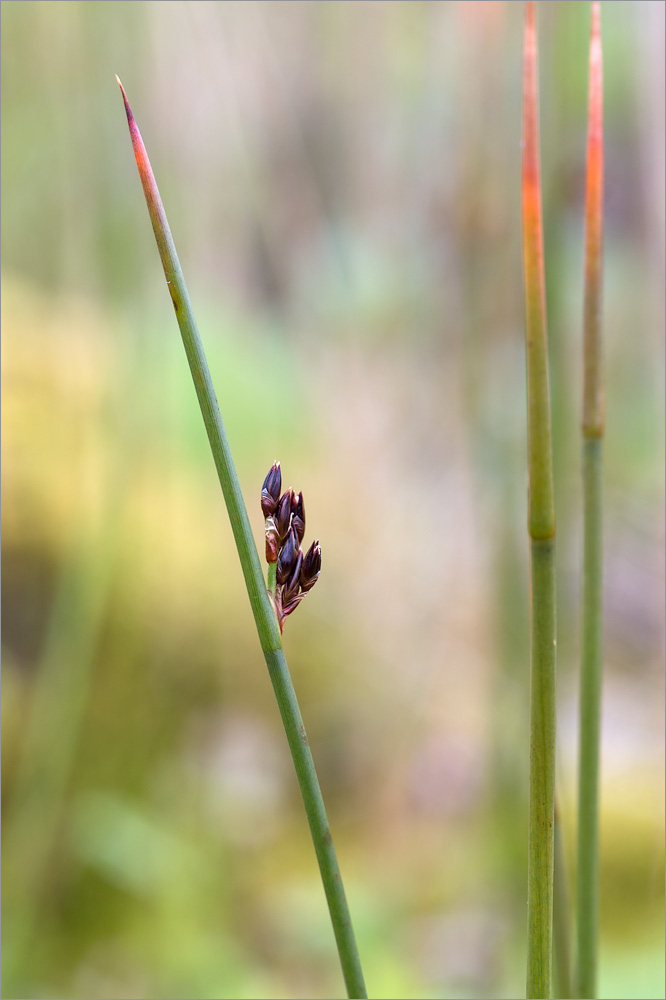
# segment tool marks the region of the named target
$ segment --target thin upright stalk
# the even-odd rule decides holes
[[[554,961],[556,974],[555,981],[559,1000],[569,1000],[572,996],[570,943],[569,892],[563,833],[556,797],[555,808],[554,843],[554,888],[553,909]]]
[[[582,426],[583,534],[582,638],[581,643],[579,788],[577,874],[577,996],[590,999],[596,995],[598,918],[598,845],[599,753],[602,679],[602,584],[603,562],[602,517],[602,461],[604,426],[604,391],[602,367],[601,332],[603,213],[603,96],[600,3],[596,0],[592,5],[589,68],[589,95],[587,148],[583,411]]]
[[[531,585],[532,599],[531,624],[530,757],[529,821],[528,844],[528,943],[527,998],[549,998],[551,994],[554,848],[553,809],[554,805],[555,685],[555,613],[556,609],[554,540],[531,540]]]
[[[539,148],[536,7],[534,0],[526,3],[524,63],[522,199],[526,321],[529,497],[528,516],[531,561],[530,688],[530,775],[528,853],[528,933],[527,998],[548,998],[551,993],[552,955],[555,739],[556,596],[555,591],[555,525],[552,464],[552,447],[547,342]]]
[[[121,84],[118,80],[124,100],[133,148],[168,287],[170,292],[232,528],[261,645],[275,693],[290,749],[308,820],[328,904],[346,986],[349,998],[363,998],[367,996],[351,919],[321,792],[298,703],[282,647],[279,627],[268,594],[210,373],[166,215],[143,141]]]
[[[602,438],[586,437],[583,442],[583,499],[584,507],[582,645],[581,652],[578,817],[577,884],[577,995],[584,999],[596,997],[598,916],[599,760],[602,670]]]

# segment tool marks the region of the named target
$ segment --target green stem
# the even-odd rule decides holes
[[[268,596],[261,567],[207,362],[166,215],[145,148],[122,86],[118,80],[123,95],[134,152],[168,286],[170,292],[235,540],[260,641],[281,714],[307,816],[329,908],[348,996],[361,999],[367,996],[352,924],[321,792],[298,703],[282,648],[279,627]]]
[[[267,589],[270,594],[275,595],[276,584],[277,562],[273,563],[269,563],[267,571]]]
[[[531,633],[530,777],[528,860],[528,951],[527,998],[548,998],[551,990],[554,833],[555,723],[555,549],[554,540],[531,539],[532,612]]]
[[[596,992],[598,922],[599,834],[598,802],[600,725],[602,681],[602,588],[603,556],[602,527],[602,461],[604,426],[604,393],[602,335],[603,222],[604,141],[603,132],[603,84],[600,3],[596,0],[591,8],[586,196],[583,413],[582,426],[583,449],[582,460],[584,521],[580,701],[579,809],[577,875],[577,977],[578,997],[593,998]]]
[[[557,978],[557,996],[562,1000],[568,1000],[572,997],[570,941],[570,915],[568,882],[563,833],[556,800],[554,819],[554,885],[553,918],[554,953]]]
[[[531,558],[530,697],[530,782],[528,847],[528,933],[527,998],[548,998],[551,994],[552,956],[554,817],[556,616],[555,567],[555,523],[551,427],[539,144],[537,12],[535,0],[528,0],[525,10],[522,195],[523,219],[523,251],[525,284],[528,427],[528,528]]]
[[[327,817],[304,725],[286,660],[282,648],[264,653],[290,748],[303,800],[327,899],[345,981],[349,997],[362,1000],[367,997],[362,970],[347,902]]]
[[[598,840],[599,757],[602,674],[602,438],[585,437],[583,443],[584,531],[582,649],[580,703],[580,738],[578,823],[577,914],[578,995],[583,998],[595,997],[599,867]]]

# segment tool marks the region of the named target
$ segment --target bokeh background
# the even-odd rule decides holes
[[[519,201],[522,4],[503,2],[9,2],[2,3],[2,203],[3,997],[214,998],[339,996],[343,989],[312,846],[131,152],[115,72],[124,82],[151,156],[197,314],[257,542],[263,544],[258,491],[272,460],[280,457],[286,485],[305,491],[308,541],[321,538],[324,570],[316,589],[287,624],[285,644],[332,823],[372,997],[517,997],[524,991],[528,724],[528,581],[524,360]],[[604,3],[606,160],[605,327],[607,386],[605,628],[601,875],[601,996],[664,996],[664,3]],[[584,166],[589,6],[542,1],[540,9],[542,151],[559,550],[559,786],[569,879],[573,879],[581,509],[579,466]]]

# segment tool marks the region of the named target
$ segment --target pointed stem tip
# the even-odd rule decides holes
[[[173,303],[177,313],[187,295],[178,259],[166,216],[145,146],[121,81],[116,75],[117,81],[123,98],[132,146],[159,252]]]
[[[115,78],[121,91],[125,107],[127,117],[130,124],[134,121],[134,119],[128,100],[125,90],[120,79],[116,73]]]

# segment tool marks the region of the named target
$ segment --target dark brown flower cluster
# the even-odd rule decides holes
[[[273,597],[277,618],[282,632],[286,617],[292,613],[306,594],[311,590],[318,578],[321,566],[321,548],[318,540],[314,541],[304,555],[301,546],[305,531],[305,517],[302,493],[295,493],[291,488],[281,495],[281,471],[279,462],[275,462],[265,478],[261,493],[261,508],[265,517],[266,559],[269,564],[277,563],[275,593]]]

